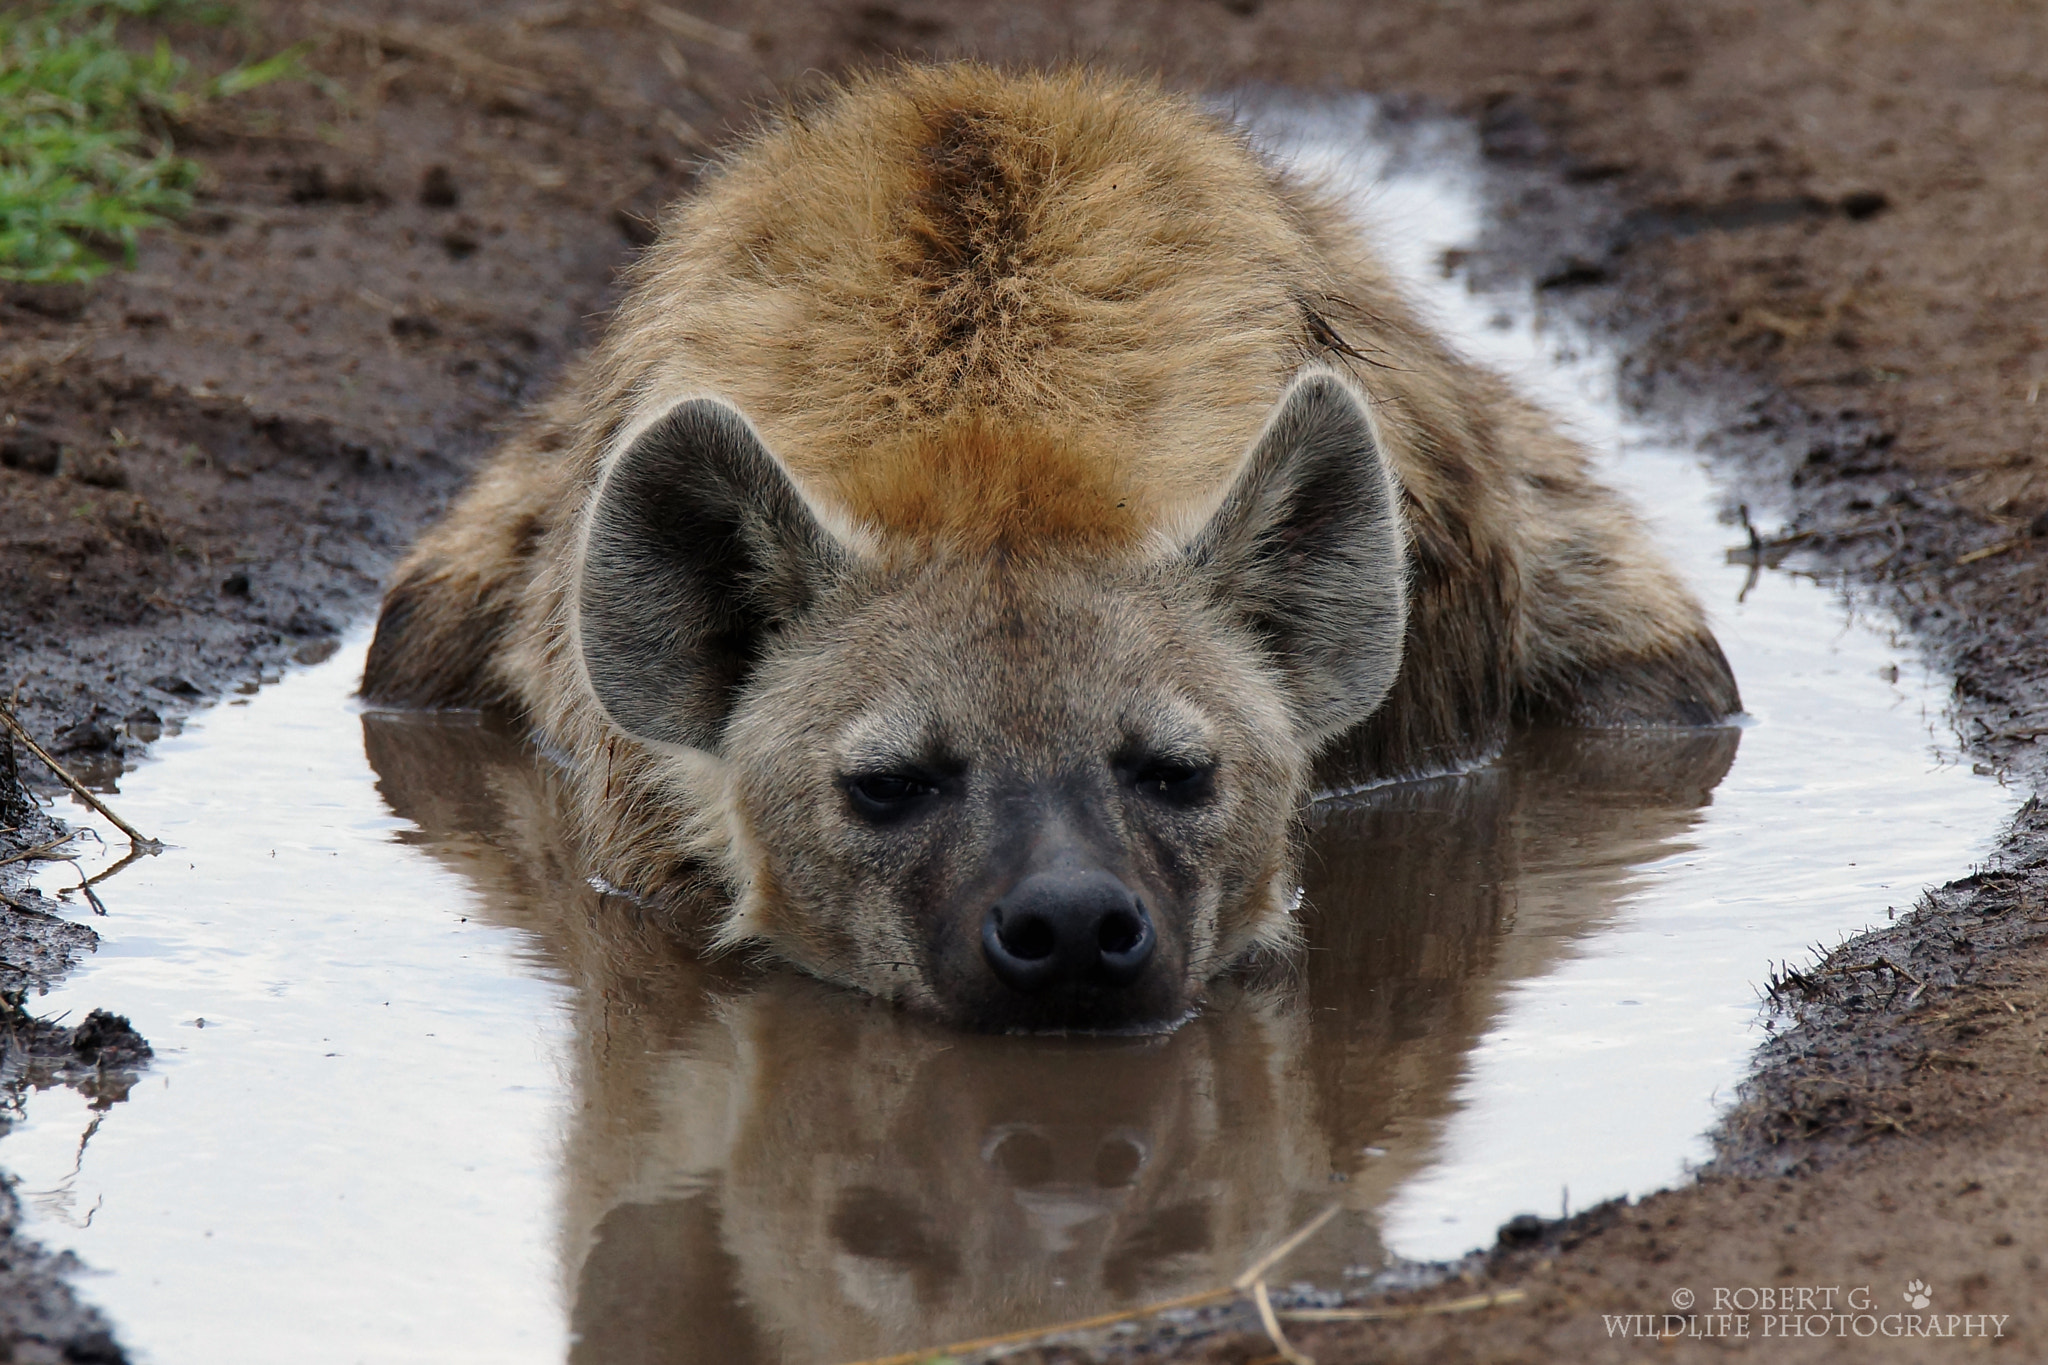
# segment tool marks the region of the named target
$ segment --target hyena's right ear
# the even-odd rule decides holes
[[[1385,458],[1363,398],[1336,372],[1317,366],[1300,374],[1283,394],[1225,499],[1188,551],[1222,598],[1254,627],[1283,676],[1297,721],[1311,742],[1320,745],[1368,717],[1382,703],[1399,673],[1406,625],[1407,543],[1399,487]]]
[[[683,401],[645,431],[610,464],[593,498],[575,590],[578,646],[595,695],[612,720],[631,735],[659,742],[715,751],[738,688],[772,629],[802,614],[850,562],[847,550],[817,519],[786,471],[738,410],[715,399]]]

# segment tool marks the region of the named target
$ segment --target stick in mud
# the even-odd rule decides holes
[[[1461,1314],[1520,1303],[1526,1300],[1527,1292],[1521,1289],[1509,1289],[1450,1301],[1381,1309],[1304,1309],[1279,1311],[1276,1315],[1281,1321],[1311,1323],[1398,1321],[1419,1317]]]
[[[69,789],[92,809],[115,825],[138,848],[160,850],[163,846],[160,842],[143,835],[104,804],[34,740],[6,706],[0,704],[0,721]]]
[[[1286,1338],[1271,1303],[1265,1277],[1266,1273],[1297,1249],[1331,1220],[1341,1209],[1341,1203],[1333,1202],[1319,1214],[1248,1267],[1233,1283],[1233,1289],[1251,1294],[1262,1325],[1270,1341],[1287,1365],[1315,1365],[1315,1361],[1297,1350]]]
[[[1270,1300],[1266,1283],[1262,1278],[1253,1282],[1251,1289],[1261,1323],[1270,1341],[1287,1365],[1316,1365],[1314,1358],[1304,1355],[1288,1341],[1281,1327]]]
[[[0,867],[23,861],[66,861],[70,859],[63,855],[49,857],[55,850],[77,838],[77,834],[73,832],[52,840],[26,848],[0,858]]]
[[[1267,1272],[1298,1248],[1336,1216],[1342,1209],[1342,1202],[1333,1202],[1320,1213],[1262,1256],[1237,1277],[1232,1286],[1238,1292],[1248,1292],[1254,1284],[1262,1280]]]

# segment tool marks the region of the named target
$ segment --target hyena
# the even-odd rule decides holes
[[[1226,119],[1154,84],[1077,69],[1025,75],[961,63],[860,76],[765,123],[667,215],[604,339],[401,566],[383,608],[363,687],[379,703],[508,709],[570,772],[591,871],[622,891],[658,903],[707,875],[729,893],[713,945],[756,943],[807,971],[972,1027],[1157,1028],[1184,1017],[1216,975],[1293,938],[1297,815],[1312,790],[1483,759],[1515,724],[1708,724],[1740,708],[1735,684],[1699,608],[1577,447],[1497,378],[1462,361],[1427,330],[1335,202],[1266,161]]]

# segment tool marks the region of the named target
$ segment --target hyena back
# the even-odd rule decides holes
[[[1463,363],[1426,331],[1337,208],[1262,160],[1225,121],[1160,88],[1077,70],[1027,76],[956,64],[861,78],[768,124],[666,219],[603,343],[400,567],[371,650],[363,692],[385,703],[511,708],[566,762],[593,870],[623,889],[657,901],[708,872],[731,892],[717,943],[760,942],[810,972],[970,1024],[1006,1028],[1158,1026],[1183,1016],[1209,978],[1291,935],[1295,815],[1309,790],[1483,758],[1517,719],[1575,724],[1710,723],[1740,707],[1731,675],[1694,602],[1574,446],[1493,376]]]

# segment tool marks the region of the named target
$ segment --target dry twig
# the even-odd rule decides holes
[[[0,721],[75,795],[92,809],[113,824],[137,847],[157,850],[163,847],[159,842],[143,835],[111,810],[34,740],[7,707],[0,705]]]
[[[2017,537],[1972,551],[1958,557],[1954,562],[1956,566],[1963,566],[2002,554],[2017,547],[2025,542],[2026,537]]]
[[[637,6],[653,22],[682,39],[735,52],[746,52],[752,47],[749,34],[718,25],[692,14],[651,1]]]
[[[1286,1338],[1271,1303],[1264,1276],[1329,1222],[1341,1210],[1341,1205],[1333,1202],[1317,1216],[1258,1259],[1233,1282],[1233,1290],[1251,1293],[1262,1324],[1272,1344],[1288,1365],[1315,1365],[1313,1359],[1300,1353]]]
[[[1265,1282],[1262,1278],[1252,1285],[1253,1298],[1263,1326],[1271,1343],[1282,1358],[1290,1365],[1316,1365],[1314,1359],[1303,1354],[1288,1341],[1283,1332],[1270,1300]]]
[[[855,1365],[920,1365],[935,1358],[957,1357],[1152,1317],[1171,1310],[1204,1307],[1248,1295],[1273,1346],[1288,1365],[1314,1365],[1314,1360],[1290,1344],[1281,1328],[1282,1321],[1301,1322],[1393,1321],[1419,1317],[1464,1313],[1524,1302],[1527,1291],[1511,1289],[1444,1302],[1383,1309],[1275,1310],[1265,1279],[1266,1275],[1335,1217],[1342,1205],[1334,1203],[1253,1262],[1229,1286],[1144,1305],[1134,1309],[863,1361]]]
[[[72,832],[55,839],[16,852],[0,858],[0,867],[23,861],[68,861],[67,856],[47,857],[52,852],[78,837],[76,832]]]
[[[1232,1287],[1240,1292],[1247,1291],[1271,1269],[1298,1248],[1323,1227],[1342,1209],[1340,1204],[1332,1203],[1316,1217],[1274,1247],[1245,1270],[1233,1283]]]
[[[937,1356],[958,1356],[1040,1340],[1049,1336],[1096,1329],[1151,1317],[1167,1311],[1213,1305],[1253,1292],[1255,1301],[1265,1301],[1262,1320],[1272,1313],[1264,1292],[1263,1276],[1335,1216],[1341,1206],[1334,1204],[1258,1259],[1229,1286],[1148,1304],[1137,1308],[1015,1332],[861,1361],[855,1365],[918,1365]],[[1291,1352],[1275,1323],[1267,1329],[1283,1353]],[[1296,1365],[1306,1360],[1295,1353],[1285,1357]]]
[[[1526,1290],[1510,1289],[1450,1301],[1383,1309],[1309,1309],[1284,1311],[1277,1314],[1284,1321],[1313,1323],[1344,1322],[1395,1321],[1427,1316],[1459,1314],[1523,1302],[1527,1297]]]
[[[931,1348],[863,1360],[854,1365],[921,1365],[935,1357],[959,1356],[1004,1346],[1023,1344],[1056,1334],[1084,1331],[1140,1319],[1176,1309],[1201,1307],[1226,1301],[1237,1296],[1237,1289],[1225,1287],[1148,1304],[1134,1309]]]

